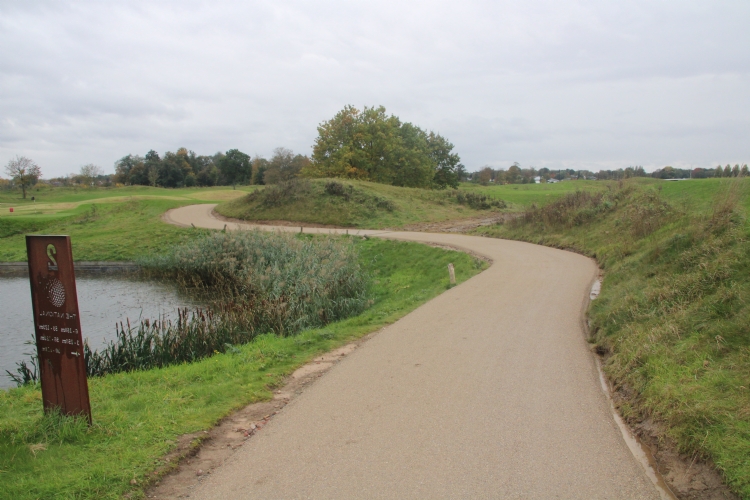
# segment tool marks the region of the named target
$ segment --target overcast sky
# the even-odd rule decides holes
[[[750,162],[750,1],[734,1],[454,1],[254,1],[250,2],[134,1],[129,2],[0,0],[0,165],[20,154],[36,160],[47,178],[78,171],[83,164],[94,163],[113,173],[113,162],[127,154],[173,151],[182,146],[204,155],[233,148],[269,157],[278,145],[309,155],[320,124],[345,106],[384,105],[389,113],[449,138],[469,171],[488,165],[506,167],[517,161],[523,166],[600,169],[643,165],[648,170],[667,165],[686,167]]]

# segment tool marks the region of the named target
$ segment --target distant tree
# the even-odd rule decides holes
[[[154,186],[158,185],[162,163],[161,159],[158,153],[153,150],[149,150],[144,157],[143,172],[144,182],[139,182],[139,184],[144,184]]]
[[[126,184],[148,184],[148,180],[146,175],[146,171],[143,158],[137,155],[132,155],[128,154],[115,162],[115,174],[114,178],[115,182]]]
[[[732,176],[734,177],[738,177],[740,174],[740,167],[737,163],[732,169]]]
[[[22,196],[25,200],[27,189],[35,184],[41,176],[41,168],[32,160],[22,156],[16,158],[9,161],[5,168],[7,174],[22,191]]]
[[[721,166],[720,165],[716,167],[714,177],[715,177],[719,178],[723,176],[723,171]]]
[[[520,165],[516,162],[508,169],[505,176],[508,183],[513,184],[517,184],[522,182],[523,177]]]
[[[430,157],[434,165],[435,171],[432,182],[434,186],[440,189],[450,187],[457,188],[458,184],[461,179],[460,169],[464,168],[460,161],[460,157],[456,154],[452,152],[454,145],[438,134],[431,132],[427,135],[427,144]]]
[[[209,165],[201,169],[196,176],[196,181],[199,186],[214,186],[218,184],[219,176],[220,175],[217,167],[213,165]]]
[[[318,126],[318,136],[314,144],[311,164],[303,169],[302,175],[313,177],[342,177],[367,180],[400,186],[419,187],[436,187],[457,186],[457,168],[461,159],[452,152],[453,145],[435,132],[428,134],[418,127],[410,123],[402,123],[398,117],[387,114],[384,107],[364,107],[362,111],[347,105],[331,119]]]
[[[263,157],[257,156],[252,159],[252,184],[262,185],[266,182],[264,181],[265,173],[269,167],[269,161]]]
[[[164,157],[161,161],[159,172],[159,177],[158,181],[161,186],[168,187],[181,187],[185,185],[185,180],[187,176],[192,170],[188,161],[189,154],[186,148],[179,148],[175,153],[169,152],[165,153]]]
[[[463,164],[459,163],[456,167],[456,172],[458,179],[459,183],[467,180],[469,175],[467,171],[465,166]]]
[[[728,163],[724,168],[723,172],[722,177],[731,177],[731,167]]]
[[[488,185],[492,179],[493,171],[491,167],[485,167],[479,171],[478,180],[481,185]]]
[[[389,146],[385,146],[385,153],[383,164],[379,167],[373,162],[371,178],[377,182],[406,187],[435,187],[434,183],[437,165],[430,154],[428,135],[418,127],[410,123],[400,123],[397,118],[391,117],[396,119],[389,124],[394,126],[399,125],[395,128],[396,138]]]
[[[293,151],[287,148],[279,147],[274,150],[274,154],[266,167],[263,178],[264,184],[276,184],[276,183],[289,180],[298,175],[302,169],[309,165],[310,161],[306,156],[300,155],[294,155]]]
[[[741,169],[740,171],[740,175],[743,177],[749,176],[748,175],[749,173],[747,164],[744,164]]]
[[[146,172],[149,185],[156,188],[160,175],[158,166],[151,164],[153,165],[149,166]]]
[[[251,160],[249,156],[236,149],[232,149],[227,151],[225,155],[219,160],[218,166],[221,173],[227,183],[232,185],[235,190],[238,183],[250,181],[250,176],[252,171]]]
[[[92,164],[88,164],[81,167],[79,175],[83,183],[88,186],[92,186],[98,177],[103,174],[102,168],[96,165]]]

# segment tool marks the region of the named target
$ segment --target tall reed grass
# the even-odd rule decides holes
[[[94,351],[86,344],[84,348],[88,374],[92,376],[164,366],[197,360],[250,341],[257,335],[271,332],[285,336],[359,314],[371,304],[368,294],[369,277],[361,267],[353,244],[336,237],[300,237],[286,233],[272,233],[256,231],[213,233],[178,247],[168,255],[144,259],[141,263],[147,275],[155,278],[176,280],[183,287],[200,290],[208,300],[208,307],[192,311],[181,309],[175,322],[162,319],[141,321],[138,325],[131,325],[129,321],[116,325],[116,339],[102,350]],[[30,366],[21,361],[16,374],[8,374],[20,385],[37,380],[36,360]]]

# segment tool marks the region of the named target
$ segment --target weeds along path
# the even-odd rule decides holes
[[[486,271],[439,296],[382,331],[342,361],[285,408],[225,464],[208,476],[190,497],[203,499],[238,498],[600,498],[657,499],[661,497],[628,449],[613,418],[582,330],[582,312],[598,268],[593,261],[576,254],[526,243],[453,234],[371,231],[354,231],[363,235],[452,246],[488,257],[495,263]],[[225,222],[212,217],[212,204],[177,208],[164,216],[170,223],[222,230]],[[228,230],[254,226],[226,222]],[[265,229],[294,230],[300,228],[259,226]],[[328,229],[309,228],[304,231],[329,233]]]

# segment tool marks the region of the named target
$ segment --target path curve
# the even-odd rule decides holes
[[[204,499],[247,498],[484,498],[657,499],[661,497],[625,444],[600,385],[594,358],[582,334],[582,313],[598,268],[592,260],[573,253],[520,242],[461,235],[366,230],[349,232],[393,239],[447,245],[488,257],[495,263],[486,271],[435,298],[377,334],[289,404],[231,458],[203,481],[190,498]],[[300,228],[259,226],[222,221],[212,216],[213,205],[195,205],[172,210],[164,218],[175,224],[216,229],[262,228],[296,232]],[[329,233],[328,229],[309,228],[304,232]]]

